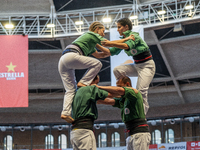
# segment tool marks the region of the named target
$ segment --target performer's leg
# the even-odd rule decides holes
[[[133,143],[132,145],[133,141],[133,135],[129,136],[128,136],[126,140],[126,146],[127,150],[133,150]]]
[[[155,64],[153,60],[149,60],[149,61],[143,63],[137,64],[132,63],[130,64],[123,64],[119,66],[115,67],[113,71],[117,81],[121,76],[126,76],[133,77],[138,76],[137,85],[137,87],[136,87],[141,93],[143,97],[144,108],[145,114],[146,114],[149,108],[149,106],[148,102],[147,97],[149,86],[154,76],[155,72]]]
[[[77,130],[72,130],[70,134],[71,138],[70,140],[74,150],[82,150],[80,149],[89,150],[96,150],[96,142],[94,134],[92,130],[82,129],[75,129]]]
[[[74,94],[75,96],[76,84],[76,80],[72,78],[74,77],[75,79],[75,73],[74,73],[75,71],[71,69],[69,70],[64,74],[62,74],[62,79],[65,86],[64,86],[66,91],[64,97],[63,105],[63,109],[61,113],[61,118],[65,120],[69,123],[71,123],[75,120],[71,117],[71,107],[73,100]],[[71,79],[70,77],[71,75]]]
[[[154,76],[155,72],[155,64],[153,60],[149,60],[149,61],[139,64],[136,64],[135,66],[137,70],[138,74],[137,86],[136,89],[137,89],[141,92],[143,99],[144,108],[145,114],[146,114],[149,108],[148,99],[148,93],[149,85],[151,82]]]
[[[130,63],[132,64],[123,64],[114,68],[113,72],[115,76],[116,80],[120,80],[118,79],[122,76],[126,76],[133,77],[138,75],[137,71],[135,67],[134,63]]]
[[[71,106],[73,99],[73,98],[75,94],[76,86],[76,82],[75,73],[74,69],[68,67],[74,62],[69,58],[73,58],[75,53],[70,53],[62,56],[59,61],[58,68],[63,84],[66,91],[64,97],[63,105],[63,109],[61,114],[61,118],[65,120],[69,123],[71,123],[75,120],[72,118],[71,117]]]
[[[90,85],[93,80],[100,70],[102,66],[102,63],[97,59],[91,57],[83,56],[79,55],[76,59],[76,62],[72,65],[76,67],[76,69],[88,69],[82,78],[79,82],[85,85]]]
[[[137,133],[131,136],[133,137],[132,143],[133,149],[131,150],[149,150],[149,147],[151,139],[150,133]]]
[[[66,92],[64,97],[63,110],[61,114],[61,118],[66,120],[68,123],[72,123],[74,121],[73,118],[70,117],[71,113],[71,106],[75,92],[76,88],[75,69],[87,69],[88,67],[88,70],[85,75],[81,80],[82,81],[79,81],[85,85],[90,85],[90,84],[94,78],[98,73],[102,66],[101,62],[98,60],[94,58],[84,56],[80,55],[77,53],[67,53],[60,58],[58,67],[60,75],[64,85]],[[67,115],[67,119],[66,117]]]

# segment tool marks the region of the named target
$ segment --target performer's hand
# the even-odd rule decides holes
[[[97,100],[97,104],[102,104],[102,100]]]
[[[133,40],[134,42],[135,38],[133,34],[131,34],[128,38],[127,36],[127,40]]]
[[[104,39],[106,40],[101,41],[101,45],[104,46],[109,46],[109,42],[111,41]]]
[[[121,96],[115,96],[115,98],[121,98]]]

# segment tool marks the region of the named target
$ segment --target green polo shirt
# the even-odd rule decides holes
[[[120,98],[115,98],[115,105],[112,107],[117,107],[121,109],[121,117],[123,122],[126,122],[137,119],[145,119],[145,116],[143,104],[143,99],[141,93],[139,92],[136,94],[134,90],[126,87],[122,87],[125,89],[125,94]]]
[[[72,105],[72,117],[76,120],[83,117],[89,117],[94,119],[95,121],[98,117],[98,112],[96,104],[97,99],[98,100],[103,100],[108,96],[108,92],[97,88],[94,84],[93,86],[87,86],[79,88],[74,97],[74,99]]]
[[[96,44],[100,44],[101,46],[101,41],[105,39],[106,38],[104,38],[98,34],[90,31],[89,31],[87,32],[86,32],[75,40],[75,41],[72,42],[72,44],[75,44],[79,46],[83,52],[85,56],[88,56],[95,52],[96,50],[95,48]]]
[[[129,40],[125,42],[129,47],[129,49],[128,50],[124,50],[127,55],[130,56],[135,56],[139,54],[148,50],[149,48],[145,41],[139,36],[139,33],[135,32],[130,31],[132,30],[128,30],[122,33],[126,36],[125,37],[131,36],[129,35],[133,34],[135,38],[134,42],[133,40]],[[112,47],[110,48],[109,49],[112,56],[115,55],[117,55],[123,50],[115,47]],[[124,38],[123,36],[122,38]]]

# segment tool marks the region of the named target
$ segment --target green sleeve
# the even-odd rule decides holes
[[[113,107],[117,107],[120,108],[120,99],[122,98],[114,98],[115,102],[115,105],[114,103]]]
[[[97,37],[100,41],[107,40],[107,39],[99,35],[97,35]],[[101,42],[97,43],[101,45]]]
[[[98,34],[95,34],[96,36],[100,41],[107,40],[107,39],[103,37]]]
[[[111,56],[116,55],[117,55],[123,50],[115,47],[110,47],[112,48],[109,48],[111,55]]]
[[[103,100],[108,96],[108,92],[104,90],[102,90],[98,88],[95,86],[94,87],[94,93],[93,94],[94,98],[92,98],[96,101],[99,100]]]
[[[102,40],[107,40],[107,39],[103,37],[99,40],[104,41]]]
[[[94,51],[93,53],[97,51],[97,48],[95,46]]]
[[[132,100],[136,100],[137,102],[137,95],[134,90],[129,88],[123,87],[125,90],[125,94],[121,97],[123,98],[127,98]]]
[[[95,37],[101,41],[106,40],[107,40],[107,39],[96,33],[89,31],[88,33],[95,36]],[[100,44],[100,43],[99,42],[99,44]]]
[[[133,40],[129,40],[125,42],[129,47],[129,49],[135,49],[137,44],[139,43],[140,39],[136,37],[135,38],[134,42]]]

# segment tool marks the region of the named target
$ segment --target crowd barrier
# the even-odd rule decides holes
[[[200,141],[188,141],[190,142],[185,142],[169,143],[153,144],[149,146],[149,150],[200,150]],[[124,146],[122,147],[112,147],[97,148],[97,150],[113,150],[113,149],[114,148],[114,150],[122,150],[126,150],[126,147]],[[69,149],[32,149],[35,150],[74,150],[71,148],[67,148]]]
[[[200,150],[200,141],[190,141],[188,142],[184,142],[172,143],[168,143],[154,144],[149,146],[149,150]]]

